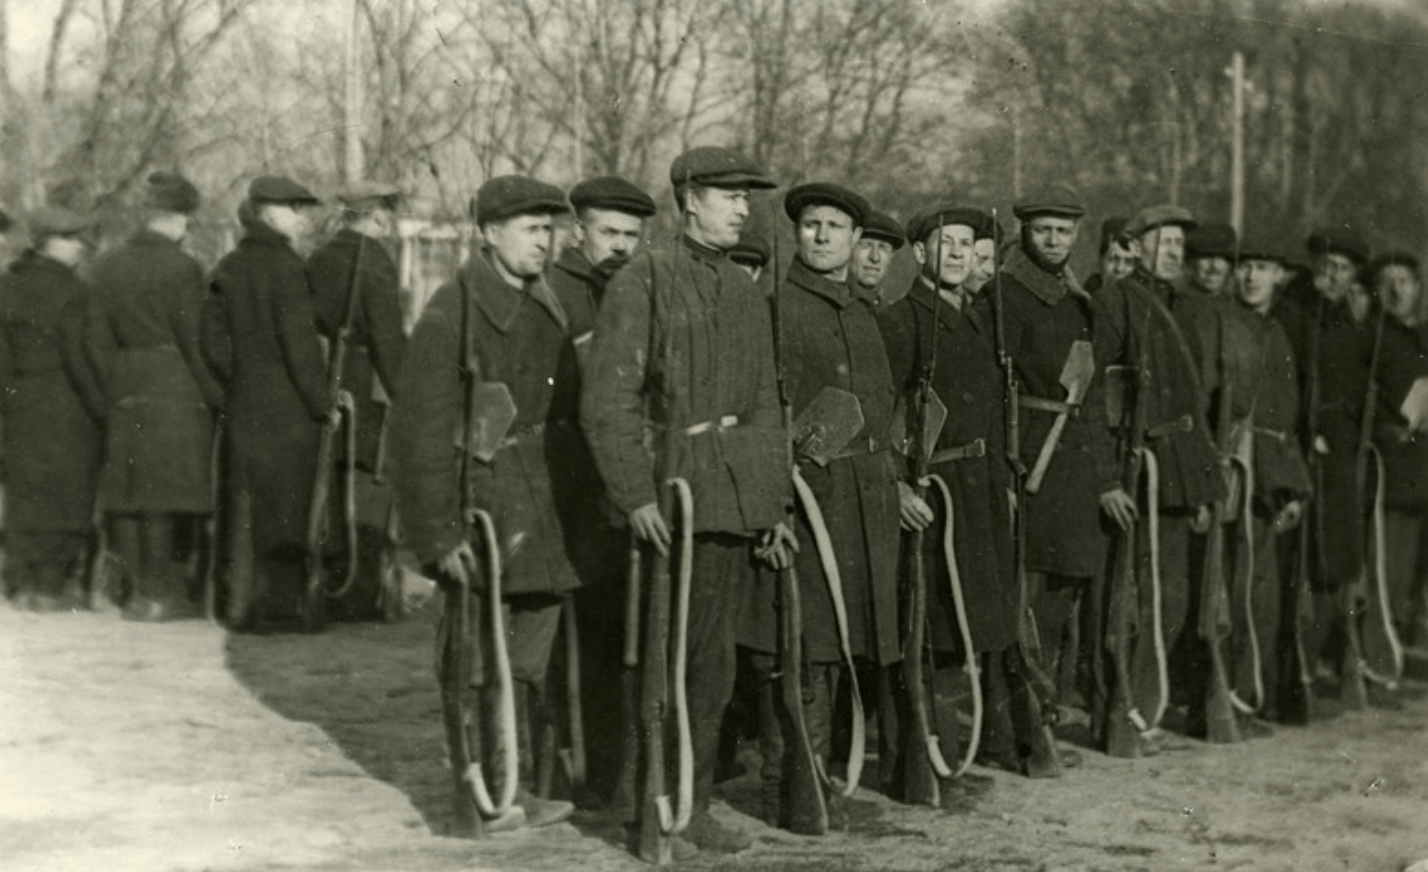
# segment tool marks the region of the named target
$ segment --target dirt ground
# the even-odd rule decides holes
[[[346,624],[319,636],[236,637],[199,620],[144,627],[99,614],[30,615],[0,605],[0,867],[6,870],[539,870],[595,872],[645,868],[616,845],[617,834],[597,818],[475,842],[445,837],[448,782],[431,660],[434,606],[396,625]],[[993,793],[972,812],[953,815],[892,805],[870,791],[860,791],[853,830],[814,840],[770,829],[721,800],[715,814],[755,836],[755,847],[734,858],[703,857],[686,865],[697,870],[847,869],[852,870],[1399,870],[1428,856],[1428,683],[1428,661],[1416,657],[1398,709],[1373,708],[1227,748],[1182,741],[1180,749],[1141,761],[1116,761],[1088,751],[1083,766],[1061,780],[1035,782],[999,772]],[[722,788],[738,807],[752,794],[749,776]]]

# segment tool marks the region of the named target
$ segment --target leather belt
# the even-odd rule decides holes
[[[703,422],[686,427],[681,431],[684,435],[692,437],[712,432],[722,432],[738,425],[740,421],[739,416],[730,414],[717,419]]]
[[[876,437],[870,436],[862,439],[853,439],[840,450],[830,455],[829,461],[862,455],[874,454],[891,449],[891,444],[885,440],[879,441]]]
[[[986,446],[984,438],[978,438],[968,443],[959,446],[934,452],[929,459],[929,464],[937,464],[964,459],[985,457],[986,453]]]
[[[1081,404],[1071,404],[1061,401],[1047,399],[1030,396],[1019,395],[1017,399],[1020,407],[1033,410],[1045,411],[1057,414],[1065,414],[1072,417],[1080,415]]]
[[[1175,433],[1190,433],[1194,428],[1194,421],[1191,415],[1186,414],[1177,418],[1146,427],[1146,439],[1161,439]]]

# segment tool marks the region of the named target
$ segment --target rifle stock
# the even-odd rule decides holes
[[[1218,501],[1212,511],[1206,545],[1206,558],[1202,578],[1199,625],[1199,633],[1209,652],[1210,668],[1203,700],[1206,740],[1217,744],[1240,742],[1240,735],[1235,716],[1230,685],[1223,652],[1221,627],[1225,622],[1225,539],[1223,519],[1226,511],[1225,501]],[[1227,383],[1221,390],[1216,436],[1217,450],[1222,456],[1229,450],[1232,386]]]

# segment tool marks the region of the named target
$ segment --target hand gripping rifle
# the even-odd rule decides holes
[[[505,385],[481,383],[470,312],[470,291],[462,284],[457,284],[462,296],[462,354],[460,370],[464,382],[462,420],[457,485],[460,489],[460,515],[463,526],[480,525],[485,558],[485,605],[489,609],[490,667],[498,688],[497,726],[501,734],[498,746],[503,750],[500,799],[492,800],[483,771],[483,715],[472,688],[471,666],[478,644],[471,626],[472,612],[480,614],[483,598],[473,594],[468,578],[445,579],[446,596],[439,637],[438,668],[445,729],[455,789],[455,806],[458,829],[476,838],[484,834],[485,820],[507,814],[514,803],[519,773],[518,746],[514,691],[502,605],[502,571],[500,547],[492,515],[473,505],[471,466],[473,457],[490,461],[517,411]]]
[[[336,397],[339,414],[325,421],[320,434],[306,535],[308,603],[313,603],[319,591],[331,598],[340,598],[351,588],[356,576],[358,555],[355,494],[356,407],[350,394],[342,389],[349,341],[359,296],[360,269],[366,238],[359,233],[356,252],[349,271],[342,322],[338,326],[328,357],[329,396]],[[345,431],[343,498],[346,556],[345,577],[338,589],[329,591],[323,587],[323,547],[328,525],[328,504],[331,484],[334,444],[339,428]]]
[[[1224,635],[1229,626],[1226,591],[1225,540],[1224,521],[1229,497],[1214,504],[1206,541],[1206,556],[1202,578],[1198,633],[1209,652],[1210,666],[1203,698],[1206,740],[1216,744],[1236,743],[1241,739],[1235,716],[1233,697],[1223,651]],[[1232,406],[1233,386],[1227,379],[1220,390],[1215,442],[1218,453],[1228,461],[1232,427]]]
[[[932,727],[929,712],[929,693],[925,658],[929,656],[927,588],[923,555],[924,531],[915,529],[909,533],[907,549],[910,566],[907,595],[908,624],[903,648],[903,680],[909,699],[912,720],[901,754],[904,764],[904,800],[908,803],[940,807],[941,792],[938,780],[952,777],[953,773],[942,754],[939,739]],[[946,413],[935,393],[934,384],[939,344],[942,253],[942,216],[939,214],[934,253],[933,301],[928,334],[930,345],[919,377],[914,400],[913,416],[915,420],[909,455],[913,489],[919,498],[925,498],[928,464],[946,417]],[[969,662],[975,662],[975,652],[965,652]]]
[[[1020,452],[1020,401],[1016,365],[1006,339],[1005,299],[1003,293],[1001,272],[999,268],[994,278],[994,330],[997,358],[1003,374],[1006,455],[1012,476],[1015,505],[1013,509],[1014,531],[1014,573],[1018,594],[1018,650],[1014,655],[1014,667],[1033,695],[1037,704],[1033,717],[1039,721],[1032,736],[1028,737],[1032,750],[1028,765],[1036,776],[1058,774],[1060,769],[1052,727],[1057,717],[1057,693],[1055,683],[1043,666],[1043,653],[1032,606],[1026,562],[1027,540],[1026,525],[1027,471]],[[1057,428],[1048,438],[1037,462],[1038,469],[1044,472],[1059,433]],[[1001,243],[996,211],[992,209],[994,246],[999,252]],[[1064,425],[1065,416],[1061,415],[1053,426]]]
[[[686,480],[672,477],[676,440],[682,438],[666,410],[664,451],[661,458],[661,487],[657,502],[661,516],[670,517],[670,493],[676,495],[680,503],[679,586],[675,598],[675,628],[671,641],[671,583],[669,563],[652,548],[646,600],[640,680],[639,712],[644,746],[644,782],[639,811],[638,853],[641,859],[656,865],[668,865],[673,859],[671,838],[684,830],[692,816],[694,769],[691,731],[685,687],[688,616],[693,558],[693,498]],[[670,705],[671,677],[677,718],[677,808],[670,803],[666,759],[666,716]],[[673,359],[673,336],[659,336],[659,285],[652,265],[650,280],[651,336],[664,343],[665,379],[674,378],[669,368]],[[631,589],[628,593],[627,617],[634,618],[639,614],[639,560],[632,560]],[[684,241],[679,239],[672,260],[671,285],[679,280],[680,252]],[[640,632],[638,621],[627,625],[626,663],[634,649],[630,635]],[[672,312],[664,312],[664,323],[668,331],[675,325]],[[665,297],[673,303],[673,287]]]

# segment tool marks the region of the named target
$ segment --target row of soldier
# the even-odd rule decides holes
[[[1088,709],[1097,747],[1119,757],[1156,752],[1164,721],[1216,742],[1267,732],[1265,720],[1306,721],[1316,667],[1354,696],[1368,676],[1391,688],[1421,585],[1425,506],[1422,395],[1427,340],[1417,318],[1417,263],[1401,254],[1373,261],[1352,232],[1315,232],[1312,271],[1293,281],[1287,254],[1166,205],[1147,208],[1103,239],[1104,274],[1082,287],[1067,265],[1086,211],[1076,193],[1052,186],[1018,201],[1018,238],[1004,241],[993,213],[950,201],[899,223],[841,185],[800,184],[782,198],[797,244],[789,264],[743,233],[752,192],[776,184],[735,151],[697,147],[671,166],[681,237],[671,249],[633,254],[656,202],[621,179],[591,179],[568,193],[520,176],[490,180],[471,203],[483,246],[427,306],[404,353],[396,315],[395,273],[380,246],[397,191],[365,184],[345,194],[346,230],[305,265],[290,248],[317,199],[288,179],[256,179],[243,213],[246,237],[203,284],[190,260],[170,283],[187,297],[160,302],[156,247],[179,257],[180,220],[197,202],[190,185],[165,173],[150,179],[148,249],[98,260],[87,306],[62,305],[82,291],[25,295],[24,269],[59,262],[83,223],[69,215],[36,215],[36,252],[14,266],[4,288],[8,561],[45,540],[23,535],[25,476],[44,477],[43,439],[25,439],[25,397],[54,413],[60,385],[78,386],[71,423],[107,424],[100,500],[120,552],[136,520],[135,568],[147,544],[171,554],[171,513],[203,513],[212,503],[139,499],[207,441],[208,409],[224,407],[231,475],[250,508],[258,593],[237,596],[243,628],[313,624],[307,532],[317,451],[343,409],[370,401],[373,363],[393,404],[389,437],[375,409],[356,456],[371,471],[389,455],[404,544],[449,593],[439,649],[459,821],[474,832],[553,823],[570,814],[539,759],[541,722],[590,723],[589,762],[565,774],[634,827],[640,853],[652,860],[745,847],[749,837],[708,814],[723,734],[742,725],[725,710],[750,713],[762,756],[762,818],[802,833],[821,833],[860,779],[867,710],[876,722],[877,785],[895,799],[959,809],[992,786],[970,763],[1054,778],[1078,759],[1052,732],[1065,706]],[[170,570],[131,571],[130,615],[151,620],[184,606]],[[663,815],[665,714],[680,724],[679,814]],[[15,313],[30,297],[52,308],[40,365]],[[893,252],[909,244],[919,270],[909,289],[879,282]],[[341,378],[329,378],[319,333],[351,342]],[[555,219],[573,208],[576,242],[551,263]],[[192,429],[144,457],[154,431],[177,432],[172,409],[192,410]],[[40,586],[7,568],[7,591],[56,594],[63,570]],[[1363,521],[1378,490],[1385,534],[1374,549]],[[80,369],[70,352],[96,343],[106,325],[117,337]],[[774,271],[770,298],[752,280],[758,268]],[[1360,277],[1382,303],[1355,306]],[[92,507],[73,507],[71,533],[86,527]],[[84,377],[99,385],[86,412]]]

